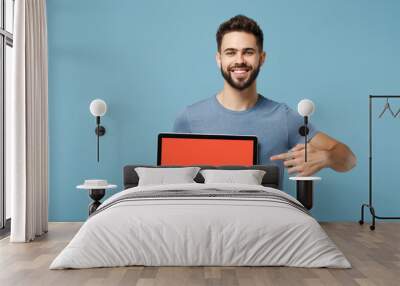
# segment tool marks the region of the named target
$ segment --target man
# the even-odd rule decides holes
[[[260,69],[266,59],[266,54],[263,50],[263,32],[255,21],[242,15],[238,15],[221,24],[216,34],[218,49],[216,60],[224,80],[223,89],[216,95],[187,107],[177,118],[174,125],[174,132],[185,133],[231,134],[240,135],[257,135],[259,143],[259,160],[262,165],[274,160],[280,168],[282,176],[284,166],[288,169],[289,174],[295,173],[299,176],[310,176],[322,169],[328,167],[340,172],[344,172],[353,168],[356,163],[356,157],[348,147],[342,143],[317,130],[311,123],[309,127],[309,142],[307,150],[307,162],[304,161],[304,139],[297,131],[303,123],[303,118],[285,104],[276,102],[257,93],[256,79]]]

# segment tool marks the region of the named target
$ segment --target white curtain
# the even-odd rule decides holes
[[[46,5],[45,0],[16,0],[14,10],[14,48],[13,91],[8,99],[6,114],[6,179],[11,192],[11,231],[10,242],[26,242],[30,241],[46,232],[48,228],[48,74],[47,41]]]

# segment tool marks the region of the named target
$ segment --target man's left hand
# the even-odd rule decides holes
[[[289,174],[293,173],[297,173],[297,176],[310,176],[314,174],[320,170],[328,165],[328,160],[329,152],[325,150],[321,150],[316,148],[310,144],[307,144],[307,162],[305,162],[305,144],[298,144],[286,153],[282,153],[277,155],[271,156],[271,161],[280,160],[284,160],[284,165],[288,170]]]

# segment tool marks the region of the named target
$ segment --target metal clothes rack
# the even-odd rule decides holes
[[[387,220],[396,219],[400,219],[400,217],[394,217],[380,216],[376,215],[375,208],[373,207],[372,194],[372,99],[379,99],[400,98],[400,95],[370,95],[369,98],[369,204],[364,203],[361,207],[361,218],[359,222],[361,226],[364,222],[364,209],[365,207],[369,208],[372,218],[372,225],[370,225],[370,229],[373,230],[375,229],[375,219]]]

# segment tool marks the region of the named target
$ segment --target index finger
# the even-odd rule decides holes
[[[284,160],[289,159],[293,156],[288,152],[287,153],[283,153],[276,155],[271,156],[270,159],[271,160]]]

